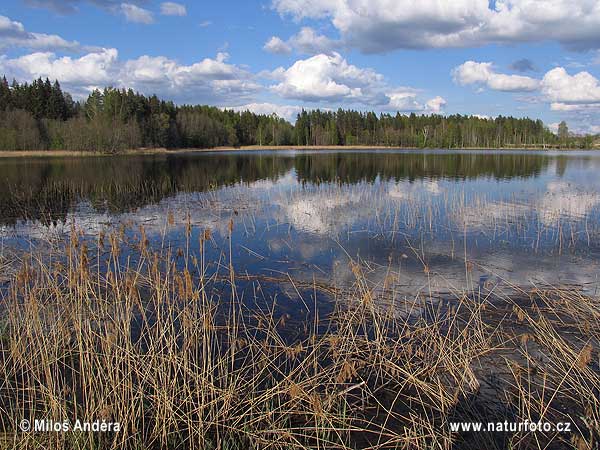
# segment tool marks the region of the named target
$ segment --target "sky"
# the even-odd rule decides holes
[[[340,107],[380,113],[465,114],[493,117],[500,115],[540,118],[553,130],[564,119],[572,131],[600,133],[600,0],[239,0],[166,2],[141,0],[2,0],[0,7],[0,74],[26,82],[38,77],[56,79],[77,99],[85,98],[93,89],[107,86],[131,88],[183,104],[205,104],[264,113],[275,113],[292,121],[300,109],[336,109]]]

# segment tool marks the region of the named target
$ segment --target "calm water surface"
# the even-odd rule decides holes
[[[233,265],[238,273],[275,276],[347,286],[355,279],[349,261],[360,261],[375,289],[390,289],[411,297],[423,291],[455,292],[466,289],[499,289],[504,286],[573,285],[595,294],[598,282],[600,247],[600,153],[595,152],[385,151],[209,153],[178,155],[40,159],[0,159],[0,228],[1,252],[61,242],[74,226],[90,237],[119,226],[132,235],[143,226],[152,246],[186,248],[186,221],[193,225],[190,250],[197,253],[199,236],[208,228],[212,236],[206,260],[229,259],[229,221],[233,220],[231,243]]]

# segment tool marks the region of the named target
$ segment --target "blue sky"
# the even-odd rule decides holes
[[[552,129],[562,119],[575,131],[600,133],[600,3],[596,0],[324,0],[285,0],[198,2],[187,1],[167,2],[142,0],[4,0],[0,6],[0,72],[23,81],[40,76],[58,80],[78,98],[84,98],[92,88],[109,85],[132,88],[182,103],[202,103],[278,114],[291,119],[300,108],[352,108],[385,112],[531,116],[542,119]]]

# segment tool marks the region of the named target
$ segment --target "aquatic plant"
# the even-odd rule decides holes
[[[89,244],[76,229],[56,253],[35,252],[22,257],[17,270],[0,291],[6,331],[0,342],[0,424],[4,448],[100,448],[104,449],[145,448],[444,448],[594,448],[600,432],[599,375],[600,311],[598,300],[576,290],[543,286],[513,287],[512,293],[458,292],[445,296],[423,293],[408,299],[397,294],[391,282],[383,289],[372,284],[363,261],[350,259],[354,282],[345,289],[293,280],[289,275],[278,279],[236,273],[231,256],[214,262],[217,271],[206,271],[205,248],[213,238],[210,230],[200,230],[198,243],[191,240],[193,229],[188,217],[185,248],[148,248],[143,229],[133,240],[117,229]],[[452,433],[449,423],[461,421],[495,422],[504,421],[572,422],[572,432]],[[16,428],[20,420],[101,420],[120,423],[119,432],[21,432]],[[291,286],[302,314],[291,315],[269,292],[268,285]],[[325,315],[316,294],[327,296],[330,314]],[[233,221],[227,225],[231,243]],[[198,247],[198,259],[189,249]]]

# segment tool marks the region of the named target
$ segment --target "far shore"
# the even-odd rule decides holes
[[[299,145],[273,146],[257,145],[236,147],[228,146],[209,148],[185,148],[181,149],[151,148],[130,149],[113,153],[105,152],[59,150],[31,150],[9,151],[0,151],[0,158],[27,157],[79,157],[102,156],[141,155],[182,154],[194,153],[240,151],[255,151],[270,150],[274,151],[299,150],[422,150],[426,151],[433,150],[447,150],[451,151],[462,150],[480,150],[487,151],[510,150],[544,151],[551,150],[563,150],[567,151],[580,150],[598,150],[600,147],[596,146],[590,149],[561,149],[553,147],[524,147],[520,148],[514,147],[497,147],[493,148],[469,147],[447,149],[443,148],[431,148],[409,147],[362,145],[350,145],[346,146],[336,145],[313,146]]]

